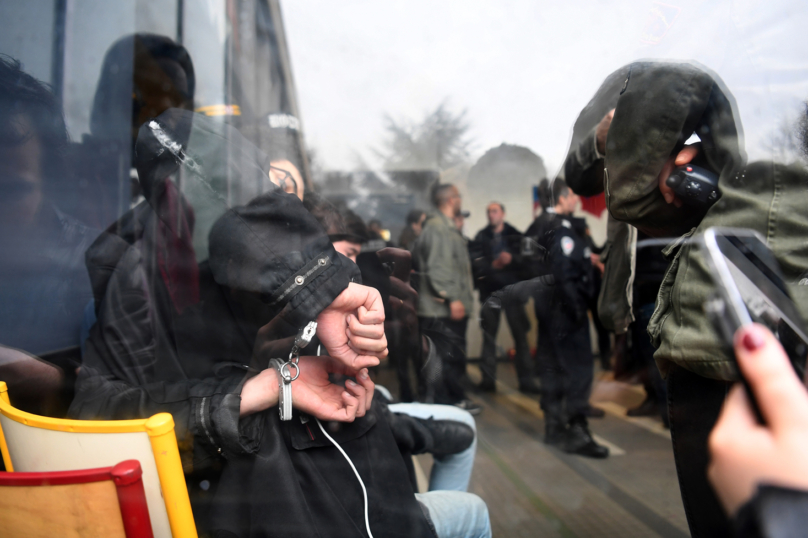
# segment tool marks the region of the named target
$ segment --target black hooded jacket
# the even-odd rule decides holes
[[[338,450],[323,436],[313,419],[305,422],[296,411],[291,422],[280,422],[277,407],[239,419],[240,393],[249,372],[266,368],[252,353],[260,343],[276,357],[287,357],[296,333],[335,299],[359,274],[355,264],[335,252],[326,235],[295,195],[282,192],[266,180],[265,157],[230,127],[175,108],[143,126],[138,139],[136,163],[147,200],[115,222],[86,252],[96,304],[97,321],[91,332],[70,415],[83,419],[140,419],[161,411],[172,413],[198,527],[203,533],[221,529],[239,536],[364,536],[363,496],[353,472]],[[376,407],[351,424],[334,424],[331,434],[352,459],[368,490],[371,528],[377,536],[430,536],[429,524],[415,498],[391,431]],[[197,264],[193,255],[200,242],[193,211],[218,216],[202,228],[209,228],[208,259]],[[265,191],[244,205],[229,205],[223,180],[235,178],[252,191]],[[193,200],[189,201],[175,186],[184,183]],[[203,479],[213,485],[200,487]]]

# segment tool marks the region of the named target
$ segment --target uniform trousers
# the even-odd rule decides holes
[[[506,293],[502,296],[496,294],[487,298],[482,304],[481,313],[481,327],[483,331],[483,344],[480,364],[484,381],[496,381],[496,338],[500,326],[501,312],[504,311],[515,345],[515,363],[519,384],[532,384],[534,372],[527,339],[527,333],[530,327],[530,323],[525,311],[525,305],[523,300],[513,294]]]
[[[539,340],[542,349],[541,364],[542,371],[541,380],[541,407],[545,414],[545,420],[549,422],[562,423],[576,416],[583,416],[588,408],[593,382],[593,360],[588,321],[585,317],[582,323],[572,325],[563,313],[556,311],[550,313],[550,319],[539,320],[540,335]]]

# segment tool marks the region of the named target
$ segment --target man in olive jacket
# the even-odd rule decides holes
[[[416,266],[420,272],[419,287],[420,296],[417,311],[422,329],[427,331],[442,327],[450,338],[451,346],[441,352],[444,365],[443,377],[445,393],[442,397],[446,403],[457,404],[473,412],[479,409],[469,409],[473,404],[465,399],[465,392],[460,383],[466,371],[466,333],[468,318],[473,306],[471,275],[471,265],[466,242],[451,220],[461,212],[461,197],[457,188],[451,184],[438,184],[432,190],[432,202],[438,211],[425,222],[424,228],[414,247]]]

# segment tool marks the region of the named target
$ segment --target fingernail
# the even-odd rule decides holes
[[[670,204],[673,198],[673,196],[669,193],[664,193],[663,196],[666,202],[666,203]]]
[[[353,386],[351,387],[356,386],[356,383],[349,379],[347,380],[346,381],[346,385]]]
[[[749,351],[753,351],[759,349],[764,345],[765,341],[763,337],[759,332],[751,328],[747,328],[743,336],[741,341],[744,348]]]
[[[364,379],[368,379],[368,370],[365,368],[363,368],[359,373],[359,377],[364,380]]]
[[[347,319],[348,324],[349,323],[351,323],[353,319],[353,316],[349,314],[346,319]]]

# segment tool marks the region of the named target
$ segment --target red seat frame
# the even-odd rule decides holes
[[[46,472],[0,472],[0,487],[10,487],[19,486],[23,487],[64,485],[108,481],[113,481],[116,488],[126,538],[153,538],[152,529],[142,481],[142,470],[138,460],[126,460],[112,467],[85,470]]]

